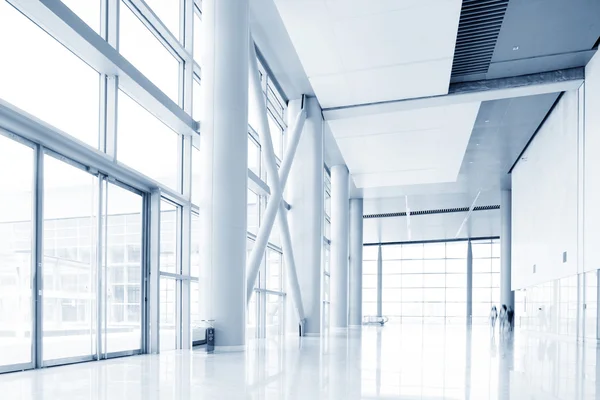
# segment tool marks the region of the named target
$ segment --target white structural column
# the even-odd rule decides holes
[[[330,312],[331,318],[330,323],[332,328],[347,328],[348,324],[348,301],[349,249],[349,172],[346,165],[336,165],[331,167],[331,281],[331,299]]]
[[[208,317],[215,320],[215,346],[221,350],[243,350],[245,345],[246,311],[246,243],[248,85],[249,5],[247,0],[219,0],[204,2],[203,13],[204,36],[202,45],[205,63],[203,69],[203,112],[201,143],[201,191],[200,214],[201,223],[200,250],[202,268],[211,270],[208,286],[209,296]]]
[[[511,239],[512,197],[511,199],[512,192],[509,190],[503,190],[501,193],[501,206],[500,210],[501,214],[501,235],[500,239],[501,255],[501,269],[500,273],[501,277],[500,286],[501,304],[514,307],[514,293],[511,288]]]
[[[348,324],[351,326],[362,325],[362,273],[363,251],[363,199],[350,199],[350,214],[349,251],[350,255],[349,260],[350,267],[349,284],[349,319]]]
[[[324,186],[323,122],[321,114],[321,109],[316,98],[306,98],[305,108],[307,113],[307,117],[290,172],[286,193],[286,199],[291,205],[291,209],[288,213],[290,230],[295,259],[297,267],[298,280],[304,306],[305,318],[305,335],[318,335],[321,331],[321,277],[321,259],[323,243]],[[298,115],[301,108],[302,100],[291,100],[288,104],[288,114],[291,119]]]

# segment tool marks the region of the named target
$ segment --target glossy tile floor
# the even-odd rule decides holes
[[[455,326],[402,325],[381,328],[367,327],[344,334],[331,334],[325,338],[266,340],[252,341],[245,353],[207,355],[202,351],[167,352],[160,355],[140,356],[0,375],[0,399],[14,400],[27,399],[59,400],[69,399],[135,400],[174,399],[448,399],[524,399],[529,400],[552,399],[576,400],[600,398],[599,381],[600,376],[596,361],[600,354],[596,344],[579,345],[571,340],[518,331],[513,335],[491,338],[488,326],[476,326],[471,329]]]

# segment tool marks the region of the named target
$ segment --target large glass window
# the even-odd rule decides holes
[[[176,291],[177,285],[177,280],[172,278],[160,277],[160,332],[159,337],[161,350],[172,350],[176,348],[177,344],[177,325],[176,327],[177,303],[176,299],[177,295]]]
[[[0,63],[0,98],[16,106],[89,145],[97,149],[99,140],[100,75],[5,1],[0,1],[0,9],[0,50],[4,61]]]
[[[178,134],[173,131],[140,105],[120,90],[118,104],[117,160],[155,180],[167,186],[177,190],[179,185],[179,155],[180,151]]]
[[[161,200],[161,207],[160,234],[160,269],[162,272],[166,272],[179,274],[178,259],[177,233],[178,225],[178,207],[166,200]]]
[[[126,58],[141,72],[169,97],[175,102],[179,104],[179,75],[180,65],[179,61],[159,40],[129,8],[123,1],[120,8],[119,30],[119,51]]]
[[[282,266],[282,253],[272,249],[267,249],[267,277],[266,288],[270,290],[279,291],[283,291],[283,282],[282,275],[283,271]]]
[[[97,325],[95,315],[96,286],[94,285],[96,273],[96,251],[98,196],[98,179],[84,171],[46,154],[44,160],[44,258],[42,266],[43,282],[43,357],[44,361],[77,357],[92,356],[96,351],[95,331]],[[116,296],[123,296],[123,291],[113,293]]]
[[[441,323],[466,320],[466,268],[467,242],[441,242],[439,243],[386,245],[382,246],[382,307],[383,315],[389,317],[391,322]],[[377,246],[365,246],[363,250],[363,315],[373,315],[377,305]]]
[[[247,231],[254,234],[258,234],[259,222],[259,196],[251,190],[248,190],[247,203]]]
[[[500,301],[500,245],[499,240],[478,240],[472,242],[473,266],[473,288],[472,297],[473,305],[472,322],[487,322],[491,307],[495,304],[498,308],[501,306]]]
[[[194,24],[193,47],[193,53],[194,60],[200,64],[201,53],[202,49],[201,47],[202,33],[202,23],[199,11],[196,11],[194,15]]]
[[[365,246],[363,249],[363,286],[362,291],[363,307],[362,314],[365,316],[377,316],[377,269],[378,247],[374,246]]]
[[[178,40],[180,36],[180,0],[145,0],[146,2],[167,28]]]
[[[194,79],[192,89],[192,105],[193,103],[192,112],[192,117],[196,120],[200,120],[201,114],[201,89],[200,84],[198,80]]]
[[[201,176],[200,153],[199,149],[192,145],[192,177],[191,200],[194,205],[199,205],[201,193],[200,190],[201,185],[200,182]]]
[[[260,146],[256,140],[255,141],[250,135],[248,138],[248,168],[252,171],[258,176],[261,177],[261,155]]]
[[[32,225],[33,155],[33,149],[19,143],[0,134],[0,171],[11,171],[11,173],[0,173],[0,331],[5,332],[5,336],[0,341],[0,366],[31,363],[32,318],[31,311],[32,301],[31,282],[32,260]]]
[[[276,157],[282,160],[283,144],[283,130],[281,126],[274,119],[268,111],[268,122],[269,128],[271,135],[273,146]]]

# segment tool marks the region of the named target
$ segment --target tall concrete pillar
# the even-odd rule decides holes
[[[330,307],[331,323],[331,328],[347,328],[348,324],[349,258],[349,172],[346,165],[336,165],[331,167],[331,280],[331,303]]]
[[[316,98],[306,98],[307,117],[290,173],[286,191],[286,200],[291,204],[291,209],[288,213],[291,237],[297,267],[298,279],[305,311],[305,334],[309,336],[319,335],[321,331],[321,320],[322,300],[321,296],[323,235],[324,207],[324,157],[323,124],[321,109]],[[291,100],[288,105],[288,114],[291,120],[296,117],[300,109],[300,100]]]
[[[348,325],[353,326],[362,325],[362,267],[363,257],[362,253],[363,249],[363,199],[350,199],[350,233],[349,250],[350,256],[349,261],[350,265],[349,288],[350,286],[349,297],[349,318]]]
[[[467,310],[466,309],[467,317],[467,323],[471,323],[472,319],[472,295],[473,287],[472,283],[473,273],[473,263],[472,244],[469,239],[467,249],[467,300],[466,304]]]
[[[501,255],[500,287],[501,303],[514,308],[514,293],[511,288],[511,229],[512,207],[511,190],[503,190],[501,193],[501,206],[500,210],[501,216],[501,235],[500,239]]]
[[[206,62],[203,68],[202,101],[203,110],[202,133],[200,137],[201,161],[202,165],[200,182],[201,190],[200,212],[201,224],[201,267],[210,269],[208,288],[208,317],[215,320],[215,343],[217,350],[226,351],[244,350],[245,344],[246,314],[246,270],[247,157],[249,17],[249,5],[247,0],[220,0],[204,2],[203,11],[204,38],[202,46]]]

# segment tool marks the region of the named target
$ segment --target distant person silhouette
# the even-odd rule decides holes
[[[491,310],[489,318],[490,320],[490,324],[492,332],[492,336],[496,335],[495,334],[495,329],[496,321],[498,317],[498,313],[495,305],[493,305]]]

